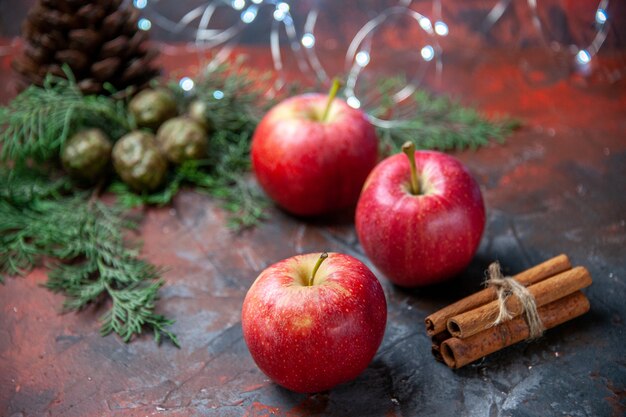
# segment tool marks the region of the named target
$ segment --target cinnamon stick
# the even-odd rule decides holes
[[[440,362],[445,363],[445,362],[441,353],[441,347],[442,346],[433,344],[431,347],[431,352],[435,359],[436,360]]]
[[[458,301],[426,317],[425,322],[428,335],[432,336],[446,329],[448,319],[461,313],[468,311],[497,299],[497,294],[495,288],[487,288],[480,291]],[[528,286],[544,279],[565,271],[572,268],[567,255],[561,254],[514,276],[517,281],[523,285]]]
[[[437,345],[441,345],[441,343],[452,336],[446,329],[442,332],[432,336],[431,339],[432,343]]]
[[[576,267],[572,269],[543,280],[527,287],[529,293],[534,297],[536,306],[538,307],[548,304],[592,284],[592,279],[587,269],[583,267]],[[449,319],[447,324],[448,330],[452,336],[464,339],[491,327],[498,316],[500,309],[499,301],[495,300],[482,306],[455,316]],[[507,298],[505,305],[512,318],[518,316],[524,312],[524,308],[520,300],[515,295]]]
[[[443,358],[441,354],[441,346],[442,342],[450,338],[451,334],[446,330],[439,333],[432,336],[431,341],[432,342],[431,351],[436,360],[441,361],[439,362],[444,362]]]
[[[529,335],[529,329],[523,317],[517,317],[474,335],[466,339],[461,339],[453,337],[444,341],[441,346],[441,353],[445,362],[449,367],[457,369],[487,355],[526,339]],[[538,308],[539,315],[546,329],[550,329],[585,313],[589,310],[590,305],[588,300],[582,292],[578,291],[551,303]]]

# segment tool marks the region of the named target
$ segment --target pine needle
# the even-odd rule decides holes
[[[53,260],[46,285],[49,289],[67,295],[64,308],[69,311],[78,311],[107,299],[111,300],[110,309],[102,318],[101,334],[106,335],[115,331],[126,343],[145,328],[152,331],[157,342],[163,335],[179,346],[176,336],[166,328],[175,322],[154,312],[157,293],[162,284],[159,268],[139,258],[137,250],[130,249],[123,235],[125,230],[135,228],[136,224],[126,219],[119,207],[106,205],[84,192],[64,193],[68,187],[67,180],[50,181],[45,177],[34,174],[26,167],[0,170],[0,274],[12,275],[25,273],[41,263],[44,258]]]
[[[67,70],[68,80],[48,75],[45,80],[43,87],[31,86],[11,101],[7,107],[0,109],[0,141],[2,148],[0,160],[19,162],[31,159],[41,162],[58,157],[59,152],[66,140],[77,130],[87,127],[99,127],[112,138],[117,139],[133,127],[133,122],[128,116],[123,102],[106,96],[83,96],[77,86],[69,70]]]
[[[161,189],[151,193],[138,194],[120,181],[114,182],[108,190],[117,195],[118,201],[126,207],[134,207],[142,205],[153,205],[162,206],[170,203],[179,190],[186,185],[197,191],[209,194],[219,200],[223,208],[231,213],[228,225],[236,230],[253,226],[266,216],[264,210],[268,204],[268,200],[255,183],[248,180],[251,167],[250,158],[250,146],[254,130],[263,113],[273,102],[263,97],[269,78],[267,74],[257,74],[241,65],[243,61],[239,60],[232,64],[218,66],[194,81],[195,88],[193,95],[183,91],[177,83],[171,83],[170,87],[179,101],[179,107],[186,108],[192,100],[202,100],[207,106],[207,115],[212,128],[209,139],[209,152],[206,160],[196,161],[189,161],[175,168],[168,176],[165,184]]]
[[[393,118],[399,107],[401,111],[410,115],[391,127],[378,127],[377,131],[380,139],[380,144],[384,154],[398,153],[403,143],[410,141],[414,143],[418,149],[434,149],[442,151],[455,149],[460,150],[468,148],[473,149],[486,145],[491,141],[503,142],[508,135],[520,125],[518,121],[507,117],[491,120],[487,119],[478,111],[470,107],[464,106],[457,102],[446,97],[435,96],[423,90],[417,90],[400,106],[395,105],[391,99],[391,93],[407,83],[401,79],[397,78],[387,78],[380,81],[376,87],[381,98],[381,105],[373,111],[373,116],[381,118]]]

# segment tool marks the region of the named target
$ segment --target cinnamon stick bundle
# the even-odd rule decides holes
[[[447,322],[449,318],[473,309],[497,299],[497,293],[495,289],[490,287],[484,289],[446,307],[426,317],[425,322],[428,335],[432,336],[441,332],[447,329]],[[516,275],[513,278],[521,284],[527,286],[572,268],[567,255],[561,254],[538,265]]]
[[[499,266],[495,264],[490,266],[490,283],[502,288],[489,287],[444,308],[426,318],[426,327],[432,341],[432,352],[435,358],[453,368],[458,368],[505,347],[541,333],[542,329],[548,329],[585,313],[589,308],[589,301],[579,290],[590,285],[592,281],[589,273],[585,267],[572,268],[569,260],[566,255],[560,255],[516,275],[512,278],[502,277]],[[499,300],[498,291],[502,294]]]
[[[464,339],[453,337],[446,340],[441,344],[440,352],[443,359],[449,367],[457,369],[487,355],[526,339],[529,335],[528,325],[522,317],[518,317],[512,320],[503,323]],[[589,302],[582,292],[578,291],[537,309],[545,329],[549,329],[588,312],[590,306]]]
[[[583,267],[576,267],[529,286],[528,290],[534,298],[537,307],[543,306],[581,289],[589,286],[592,282],[589,272]],[[491,327],[498,315],[500,308],[498,301],[492,301],[482,306],[450,318],[447,323],[448,332],[453,336],[461,338],[467,338]],[[516,297],[509,297],[505,304],[508,311],[513,317],[521,315],[524,311],[520,300]]]

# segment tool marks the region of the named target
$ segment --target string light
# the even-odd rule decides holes
[[[257,15],[258,9],[256,6],[250,6],[250,7],[243,12],[242,12],[241,16],[241,20],[245,23],[247,24],[252,23],[255,19]]]
[[[245,6],[245,0],[232,0],[231,5],[233,9],[238,10],[242,10]]]
[[[290,11],[290,0],[203,0],[195,7],[185,12],[179,20],[171,20],[155,10],[156,1],[133,0],[133,4],[146,9],[143,15],[152,18],[142,25],[148,29],[153,23],[166,30],[179,36],[193,36],[197,44],[215,52],[207,67],[213,67],[229,59],[234,45],[247,26],[257,22],[261,16],[270,16],[271,24],[269,43],[276,79],[268,94],[274,94],[286,85],[284,70],[284,54],[290,53],[297,67],[304,75],[323,83],[328,82],[329,76],[315,52],[320,41],[315,29],[321,6],[316,1],[306,15],[303,27],[296,27]],[[436,71],[441,72],[441,52],[436,36],[448,36],[448,26],[441,18],[441,0],[433,0],[433,16],[425,16],[410,8],[410,1],[402,0],[394,6],[388,7],[362,26],[351,43],[346,55],[346,69],[350,68],[345,89],[346,100],[351,107],[368,109],[372,99],[355,93],[355,87],[359,81],[359,73],[366,70],[371,62],[372,37],[376,35],[378,29],[389,18],[400,15],[414,20],[428,38],[416,48],[421,54],[422,64],[414,68],[415,75],[407,80],[407,84],[391,97],[394,103],[399,103],[412,93],[421,80],[425,70],[431,66],[425,65],[428,61],[437,60]],[[238,14],[237,22],[223,26],[224,20],[217,21],[229,11]],[[184,91],[194,90],[193,80],[184,76],[179,82]],[[221,100],[225,95],[220,89],[212,93],[214,99]],[[391,120],[384,121],[373,118],[375,124],[395,122]],[[261,14],[260,7],[268,7],[268,14]],[[227,10],[221,10],[225,4]],[[394,123],[402,123],[399,119]]]
[[[591,60],[591,55],[588,51],[583,49],[579,51],[576,55],[576,62],[582,65],[588,64]]]
[[[422,17],[419,19],[419,23],[423,30],[428,31],[432,30],[432,24],[430,20],[426,17]]]
[[[277,21],[283,21],[286,15],[283,11],[276,8],[273,13],[273,18]]]
[[[364,67],[370,62],[370,54],[366,51],[361,51],[356,54],[355,59],[356,62],[359,66]]]
[[[351,96],[347,98],[346,103],[351,107],[355,109],[359,109],[361,105],[360,101],[359,100],[356,96]]]
[[[589,71],[589,64],[591,60],[599,51],[607,37],[609,25],[606,24],[609,17],[606,11],[609,4],[609,0],[600,0],[599,4],[596,10],[594,19],[596,23],[597,31],[591,43],[585,47],[573,46],[573,50],[577,51],[574,58],[575,62],[580,66],[583,71]],[[545,31],[537,9],[537,0],[527,0],[532,13],[532,17],[534,25],[541,33],[544,37],[548,37],[549,31]],[[559,45],[557,41],[552,41],[553,44]],[[493,22],[494,24],[497,19]]]
[[[187,92],[191,91],[194,87],[195,83],[194,82],[191,78],[187,77],[184,77],[180,79],[179,84],[180,88],[185,91]]]
[[[273,16],[276,21],[284,21],[287,16],[289,12],[290,8],[289,4],[288,4],[284,2],[280,2],[276,4],[276,7],[273,13]]]
[[[446,23],[442,21],[437,21],[434,26],[435,33],[436,33],[440,36],[447,36],[449,32],[449,29]]]
[[[140,30],[147,31],[151,29],[152,24],[150,20],[146,18],[142,18],[138,20],[137,25]]]
[[[317,19],[320,14],[321,2],[313,2],[305,17],[303,27],[296,27],[290,13],[290,2],[296,0],[201,0],[199,5],[186,12],[180,19],[171,20],[158,12],[154,6],[158,1],[133,0],[132,4],[138,9],[146,9],[141,13],[152,20],[144,18],[137,23],[140,29],[149,31],[153,23],[174,34],[194,37],[196,43],[216,53],[207,67],[214,67],[227,60],[232,53],[234,44],[248,25],[258,20],[260,7],[267,7],[271,22],[269,37],[270,49],[276,80],[267,93],[273,95],[287,85],[285,74],[284,54],[288,53],[304,76],[322,83],[327,83],[330,77],[316,54],[316,47],[321,44],[319,35],[315,31]],[[370,119],[375,125],[389,127],[403,123],[402,119],[409,110],[402,107],[403,100],[413,94],[433,61],[436,74],[441,75],[443,66],[442,51],[438,38],[449,36],[449,28],[442,18],[442,0],[432,0],[432,14],[428,16],[418,13],[413,6],[412,0],[400,0],[381,10],[362,26],[351,41],[345,55],[345,68],[348,72],[345,88],[346,100],[351,107],[367,109],[375,100],[367,90],[363,96],[356,93],[362,71],[367,71],[371,62],[372,42],[381,26],[388,23],[388,19],[400,16],[414,20],[420,27],[425,38],[418,38],[416,48],[422,61],[411,67],[412,75],[408,76],[406,84],[389,97],[398,107],[393,120],[383,120],[369,114]],[[603,45],[610,27],[608,10],[610,0],[598,0],[599,4],[594,10],[595,16],[590,17],[595,24],[596,35],[588,45],[574,47],[572,57],[579,71],[589,71],[591,61]],[[486,31],[498,22],[513,2],[501,0],[488,12],[482,27]],[[533,25],[550,42],[549,32],[542,26],[537,0],[527,0]],[[223,20],[217,21],[224,14],[215,12],[224,6],[239,15],[236,23],[223,27]],[[223,92],[217,89],[212,96],[217,100],[223,99]],[[184,86],[193,89],[193,82],[190,78]],[[561,45],[556,41],[552,40],[552,44]]]
[[[302,36],[301,42],[302,44],[305,48],[312,48],[315,44],[315,40],[316,42],[315,36],[311,33],[307,33]]]
[[[434,58],[435,54],[434,49],[431,45],[425,45],[421,50],[421,54],[422,58],[426,61],[430,61]]]

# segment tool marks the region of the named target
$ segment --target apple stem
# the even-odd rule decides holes
[[[329,253],[325,252],[320,255],[320,256],[315,265],[313,270],[312,275],[309,281],[308,286],[312,286],[314,281],[315,276],[317,272],[323,261],[327,258],[328,258],[328,254]]]
[[[407,141],[402,146],[402,150],[409,159],[410,168],[411,172],[410,179],[410,190],[413,195],[419,195],[420,191],[419,183],[417,175],[417,172],[415,160],[415,146],[413,142]]]
[[[338,78],[334,78],[330,89],[327,103],[323,114],[321,120],[321,122],[325,122],[328,117],[332,104],[334,100],[341,85],[341,83],[339,79]]]

